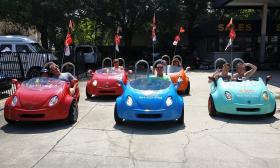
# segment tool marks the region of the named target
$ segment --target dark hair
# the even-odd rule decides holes
[[[222,66],[226,66],[230,67],[230,64],[228,63],[226,63]]]

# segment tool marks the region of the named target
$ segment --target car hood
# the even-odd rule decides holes
[[[98,82],[97,86],[104,87],[105,87],[106,84],[106,87],[110,86],[108,87],[118,86],[118,82],[120,79],[121,81],[123,77],[122,74],[114,74],[104,73],[102,74],[95,74],[92,79],[92,81],[95,80],[99,81]]]
[[[258,81],[251,80],[247,80],[240,82],[233,81],[229,82],[220,82],[220,84],[225,92],[226,91],[227,91],[231,93],[233,97],[233,100],[237,102],[235,103],[245,103],[249,101],[253,103],[259,103],[262,97],[263,91],[267,90],[261,78],[260,77]]]
[[[158,110],[166,108],[166,100],[169,95],[170,97],[172,92],[169,90],[172,88],[168,87],[168,88],[160,90],[139,90],[131,88],[132,89],[129,95],[130,96],[131,96],[136,105],[141,108],[145,108],[145,110]],[[174,97],[173,100],[174,102]]]
[[[66,84],[62,86],[64,87],[45,88],[38,87],[34,87],[30,88],[25,86],[21,86],[16,92],[17,97],[18,96],[20,104],[23,108],[31,108],[29,107],[36,108],[41,108],[47,106],[48,103],[51,98],[56,95],[59,97],[62,95],[64,90],[67,90],[66,85]]]

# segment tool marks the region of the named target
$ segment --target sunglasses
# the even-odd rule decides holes
[[[163,69],[163,67],[157,67],[157,69]]]

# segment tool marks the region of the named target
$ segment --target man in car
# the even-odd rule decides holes
[[[156,66],[156,70],[155,68],[156,72],[156,77],[161,78],[166,80],[170,80],[170,77],[169,76],[164,74],[164,67],[163,63],[158,63]]]
[[[238,63],[236,66],[236,71],[238,72],[233,75],[233,79],[243,78],[244,77],[249,78],[254,75],[255,71],[256,73],[257,68],[256,66],[250,63]],[[251,69],[247,71],[246,72],[246,67],[250,67]]]
[[[74,81],[78,81],[77,80],[73,75],[68,72],[64,73],[61,73],[58,66],[55,64],[51,64],[50,67],[50,71],[53,75],[54,78],[57,78],[66,82],[70,82],[70,94],[72,97],[75,93],[76,88],[78,87],[78,83]]]
[[[217,70],[213,75],[208,77],[209,81],[207,82],[211,82],[215,80],[214,79],[216,80],[221,77],[223,79],[227,81],[231,80],[231,76],[229,75],[230,65],[229,63],[225,63],[224,65],[223,63],[222,69],[217,69]]]

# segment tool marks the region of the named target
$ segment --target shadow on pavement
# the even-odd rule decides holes
[[[212,117],[212,119],[226,122],[230,123],[245,124],[271,124],[279,120],[278,118],[274,117],[275,116],[269,117],[264,115],[254,116],[247,116],[239,115],[221,114],[216,115],[218,116]]]
[[[117,97],[119,96],[94,96],[90,98],[86,98],[85,101],[94,102],[115,102]]]
[[[31,134],[44,133],[53,132],[58,130],[67,129],[73,125],[71,125],[64,121],[52,121],[50,122],[21,122],[14,124],[7,124],[1,127],[1,131],[2,129],[5,133],[12,134]]]
[[[176,122],[175,121],[163,122],[131,122],[127,121],[125,122],[124,122],[120,125],[115,125],[114,128],[128,134],[148,135],[170,134],[178,131],[181,130],[185,129],[185,125],[180,125]]]

